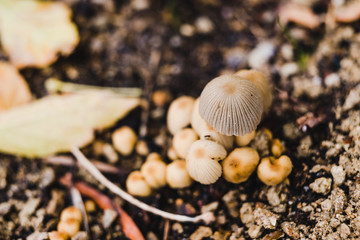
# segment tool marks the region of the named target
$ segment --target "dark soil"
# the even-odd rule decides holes
[[[138,132],[141,125],[147,124],[147,136],[142,136],[152,151],[160,152],[167,162],[166,152],[172,137],[166,128],[166,111],[168,104],[159,110],[164,110],[156,119],[153,113],[159,109],[151,101],[152,93],[157,90],[169,91],[172,99],[185,94],[197,98],[208,81],[224,73],[231,73],[242,68],[257,68],[268,76],[273,87],[274,103],[269,113],[262,121],[259,128],[267,127],[275,137],[283,141],[294,166],[292,173],[284,183],[271,187],[264,185],[254,173],[247,182],[240,184],[227,183],[223,178],[211,185],[194,184],[189,188],[178,190],[167,187],[157,190],[153,196],[140,200],[166,211],[182,214],[197,214],[203,206],[215,202],[219,203],[215,209],[216,221],[209,225],[170,222],[169,232],[164,233],[167,220],[143,211],[123,201],[122,207],[133,219],[147,239],[215,239],[358,239],[360,235],[360,216],[358,211],[360,194],[359,174],[360,130],[359,90],[355,94],[358,102],[349,108],[343,107],[351,91],[359,82],[360,64],[356,53],[360,53],[359,21],[347,24],[338,24],[330,30],[324,23],[313,31],[292,23],[280,27],[277,20],[279,1],[226,1],[210,0],[188,1],[160,0],[107,1],[65,0],[73,10],[73,19],[79,29],[81,41],[71,56],[63,57],[45,69],[25,69],[21,72],[28,81],[32,92],[38,98],[45,96],[44,81],[51,76],[65,81],[99,86],[122,87],[138,87],[144,89],[144,98],[149,99],[150,109],[136,109],[110,129],[97,133],[97,139],[111,143],[111,133],[119,126],[128,125]],[[55,230],[61,209],[72,204],[70,192],[57,181],[67,172],[72,172],[75,180],[85,181],[113,199],[119,198],[102,187],[83,170],[74,167],[49,165],[38,159],[26,159],[0,154],[0,239],[24,239],[35,232],[49,232]],[[103,211],[98,208],[95,212],[89,213],[90,239],[127,239],[116,221],[106,230],[101,223]],[[121,157],[115,166],[128,171],[137,169],[144,158],[134,153],[129,157]],[[329,1],[307,1],[314,12],[322,17],[328,11]],[[107,174],[110,179],[125,189],[126,174],[119,175]],[[249,58],[255,54],[254,49],[264,42],[268,44],[254,61]],[[298,118],[311,112],[315,117],[300,125],[296,122]],[[58,194],[56,210],[50,213],[46,210],[54,196]],[[89,158],[95,157],[92,144],[83,150]],[[205,19],[205,30],[193,27],[198,19]],[[184,24],[188,24],[194,28],[194,33],[184,33]],[[135,2],[148,3],[148,7],[137,9]],[[143,111],[149,111],[149,119],[144,122]],[[248,221],[242,211],[249,206]],[[156,143],[155,138],[163,138],[163,144]],[[34,209],[24,214],[23,207]],[[323,182],[330,181],[330,186],[326,187]],[[332,75],[335,80],[331,82],[328,77]],[[309,122],[319,117],[315,124]],[[107,161],[105,157],[100,157],[100,161]],[[291,66],[298,66],[293,70],[289,70]],[[275,219],[274,225],[268,224]]]

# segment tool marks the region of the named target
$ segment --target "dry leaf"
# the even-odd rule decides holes
[[[94,129],[100,129],[111,126],[119,119],[123,117],[131,110],[140,104],[139,98],[124,98],[106,91],[87,91],[81,93],[57,96],[49,96],[22,106],[5,111],[0,114],[0,151],[7,153],[31,157],[41,157],[51,155],[63,151],[67,151],[72,147],[76,146],[80,147],[85,145],[93,140],[93,133]]]
[[[18,72],[16,68],[12,65],[6,62],[0,61],[0,112],[6,109],[26,103],[30,101],[32,97],[28,86],[26,82],[22,76]]]
[[[21,68],[29,66],[42,67],[49,65],[57,59],[57,54],[69,55],[80,40],[78,34],[75,24],[70,21],[71,11],[63,2],[50,2],[27,0],[20,0],[14,1],[4,0],[0,0],[0,20],[1,42],[4,49],[9,56],[11,61],[16,67]]]

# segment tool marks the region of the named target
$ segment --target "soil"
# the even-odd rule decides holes
[[[151,100],[153,92],[161,90],[169,94],[171,99],[184,95],[198,97],[206,83],[220,75],[241,69],[256,68],[268,76],[272,85],[274,100],[271,110],[263,119],[258,129],[266,128],[286,146],[285,154],[290,157],[294,166],[289,178],[277,186],[265,186],[254,173],[246,182],[239,184],[228,183],[222,177],[213,185],[194,184],[189,188],[178,190],[165,187],[156,191],[152,196],[140,199],[148,204],[173,213],[193,215],[208,207],[215,212],[216,221],[208,225],[203,223],[193,224],[170,221],[143,211],[117,197],[102,186],[81,168],[49,164],[41,159],[28,159],[0,154],[0,239],[47,239],[47,233],[56,230],[61,210],[72,203],[71,192],[57,181],[66,173],[71,172],[75,180],[84,181],[121,204],[123,208],[135,222],[146,239],[360,239],[360,158],[360,63],[358,59],[360,52],[360,22],[340,23],[330,26],[324,23],[312,30],[294,23],[283,26],[278,24],[279,1],[246,0],[238,1],[200,0],[196,1],[148,0],[114,1],[82,0],[63,0],[73,9],[73,19],[78,27],[81,41],[71,56],[63,57],[46,69],[25,69],[20,72],[28,80],[32,93],[38,98],[47,95],[43,82],[51,76],[65,81],[100,86],[142,88],[150,108],[138,108],[111,128],[97,133],[97,140],[111,144],[111,133],[119,126],[128,125],[137,132],[146,125],[147,132],[138,135],[145,141],[150,150],[161,153],[167,163],[171,161],[165,156],[172,137],[166,127],[166,111],[170,101],[163,106],[156,106]],[[95,211],[88,213],[90,239],[128,239],[116,220],[103,225],[104,211],[97,207]],[[110,163],[124,172],[106,175],[124,189],[127,172],[138,169],[145,157],[134,152],[130,157],[118,156],[121,160]],[[334,1],[311,0],[305,1],[309,9],[324,18]],[[110,161],[104,156],[96,157],[95,143],[82,149],[87,156],[105,162]],[[259,144],[256,137],[252,144],[262,156],[269,155],[269,141]],[[86,230],[83,226],[77,239],[86,239]]]

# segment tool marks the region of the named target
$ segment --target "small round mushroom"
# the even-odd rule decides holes
[[[191,128],[184,128],[175,133],[172,144],[177,154],[180,158],[185,159],[185,158],[190,147],[192,143],[198,140],[198,136],[195,131]]]
[[[58,231],[52,231],[48,233],[49,240],[64,240],[68,239],[68,236],[65,234]]]
[[[166,185],[166,164],[160,159],[162,158],[149,158],[149,156],[143,165],[142,165],[140,170],[147,183],[152,187],[154,188],[158,188],[162,187]]]
[[[233,136],[227,136],[219,133],[212,127],[200,116],[199,111],[199,103],[200,99],[199,98],[195,101],[192,113],[191,124],[192,127],[202,140],[210,140],[215,142],[225,147],[226,150],[230,150],[233,148],[234,138]]]
[[[291,173],[293,165],[289,157],[285,155],[283,155],[276,159],[273,157],[266,157],[262,159],[258,167],[257,172],[258,177],[264,184],[269,185],[276,185],[280,183],[285,180],[290,173]]]
[[[235,136],[235,139],[236,145],[242,147],[247,145],[255,138],[256,132],[254,129],[253,131],[249,133],[242,136]]]
[[[139,154],[141,156],[145,156],[149,153],[149,149],[146,142],[147,141],[141,140],[136,143],[136,147],[135,147],[137,154]]]
[[[135,196],[146,197],[150,195],[152,190],[150,186],[146,181],[143,175],[142,175],[140,171],[132,171],[127,178],[126,183],[127,190],[130,194]]]
[[[241,77],[234,75],[224,75],[214,79],[207,84],[201,93],[199,107],[199,112],[202,118],[219,133],[229,136],[235,135],[236,136],[247,134],[254,130],[260,122],[263,111],[263,99],[259,90],[254,83]]]
[[[285,148],[283,144],[281,143],[279,139],[276,138],[271,141],[271,150],[272,154],[276,157],[278,157],[284,152]]]
[[[153,152],[147,155],[149,156],[146,157],[146,161],[150,161],[155,160],[162,161],[162,158],[160,154],[156,152]]]
[[[255,169],[259,162],[260,157],[256,150],[252,148],[248,147],[243,147],[241,148],[237,148],[232,151],[222,162],[223,170],[223,175],[226,180],[233,183],[240,183],[246,181],[250,176]]]
[[[189,96],[182,96],[171,102],[171,103],[168,110],[167,117],[167,126],[170,132],[174,135],[176,132],[190,124],[191,114],[193,106],[195,99]]]
[[[74,206],[70,206],[62,210],[60,217],[60,221],[64,221],[68,219],[74,219],[78,221],[80,223],[82,220],[82,215],[80,210]]]
[[[240,70],[235,73],[235,75],[242,77],[251,81],[258,87],[262,96],[263,102],[264,113],[267,113],[270,109],[272,102],[273,97],[272,96],[272,91],[268,80],[263,73],[260,72],[256,70],[250,69],[252,70]]]
[[[78,219],[73,219],[69,218],[71,219],[62,220],[58,223],[57,228],[58,232],[62,233],[70,237],[72,237],[77,233],[79,232],[80,228],[80,222],[76,220]]]
[[[134,148],[137,138],[136,134],[133,129],[127,126],[123,126],[113,132],[112,137],[112,141],[115,148],[121,154],[126,156],[131,154]]]
[[[169,164],[166,169],[166,178],[168,185],[172,188],[184,188],[190,186],[192,182],[192,180],[186,168],[186,162],[183,160],[175,160]]]
[[[223,146],[212,141],[206,140],[198,140],[191,145],[188,153],[186,157],[186,165],[189,175],[195,180],[203,184],[210,184],[216,182],[221,175],[222,171],[221,166],[218,161],[224,159],[227,153]]]

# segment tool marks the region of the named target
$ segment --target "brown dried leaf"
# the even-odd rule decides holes
[[[32,99],[31,93],[27,84],[23,77],[19,74],[16,68],[12,65],[8,63],[0,61],[0,112],[9,108],[23,104],[28,102]]]
[[[63,2],[25,1],[16,1],[0,0],[0,19],[1,41],[3,47],[5,51],[9,56],[11,61],[17,68],[21,68],[29,66],[44,67],[54,62],[57,58],[57,54],[67,55],[71,53],[79,41],[78,33],[75,24],[70,21],[71,11]]]

